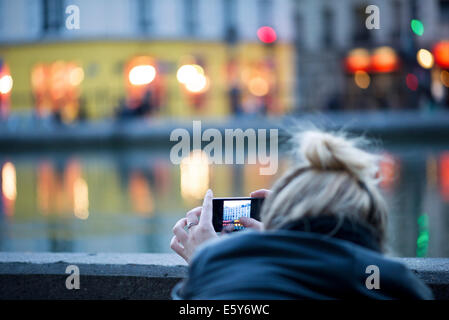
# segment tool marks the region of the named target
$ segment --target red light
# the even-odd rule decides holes
[[[408,74],[406,77],[406,84],[409,89],[413,91],[416,91],[418,88],[418,83],[419,85],[418,78],[413,74]]]
[[[388,153],[385,153],[382,158],[379,164],[379,171],[381,179],[380,186],[387,190],[391,190],[398,176],[399,168],[399,161],[392,155]]]
[[[382,73],[387,73],[392,72],[397,70],[398,66],[398,60],[397,56],[395,52],[392,48],[386,47],[382,47],[377,49],[376,49],[371,57],[371,67],[372,71]]]
[[[435,61],[440,67],[445,68],[449,68],[449,41],[442,41],[438,43],[437,43],[433,49],[434,57],[435,57]]]
[[[359,49],[354,49],[350,52],[349,53],[345,60],[345,66],[347,71],[353,73],[357,71],[369,71],[370,63],[370,58],[369,53],[366,49],[358,48]]]
[[[263,26],[258,29],[257,34],[259,40],[265,43],[273,43],[275,40],[276,42],[277,36],[275,30],[272,28],[267,26]]]
[[[449,200],[449,152],[446,151],[441,154],[440,159],[440,191],[444,201],[448,202]]]

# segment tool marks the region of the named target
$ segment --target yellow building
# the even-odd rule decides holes
[[[152,58],[157,72],[153,83],[146,84],[148,88],[157,86],[159,114],[163,116],[189,116],[193,115],[218,116],[227,115],[232,111],[229,90],[238,86],[244,112],[254,112],[264,104],[271,114],[283,113],[292,106],[292,86],[294,74],[294,49],[292,43],[292,25],[290,19],[279,21],[273,18],[275,14],[291,18],[291,0],[257,2],[252,0],[195,0],[191,1],[177,0],[154,1],[150,0],[110,1],[106,2],[81,0],[73,1],[70,6],[63,1],[40,1],[29,3],[24,0],[11,1],[0,0],[0,19],[4,21],[0,26],[0,58],[9,66],[14,85],[11,94],[11,112],[29,111],[37,108],[40,115],[46,109],[53,111],[67,109],[67,120],[73,119],[80,105],[90,120],[113,115],[121,100],[129,100],[130,91],[127,66],[134,57],[141,56]],[[185,63],[195,63],[202,68],[207,84],[200,94],[189,93],[188,87],[179,83],[176,76],[178,68]],[[257,39],[257,32],[264,25],[271,25],[278,35],[275,45],[267,46]],[[235,31],[238,35],[233,41],[227,36]],[[3,25],[14,25],[14,28],[3,28]]]

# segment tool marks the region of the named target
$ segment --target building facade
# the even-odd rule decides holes
[[[48,106],[53,99],[52,88],[48,89],[49,93],[35,94],[39,90],[32,83],[47,81],[55,62],[69,63],[82,69],[82,80],[73,95],[84,104],[89,117],[95,118],[110,115],[119,104],[129,98],[125,69],[130,60],[137,56],[147,56],[153,59],[157,68],[159,114],[170,116],[202,114],[211,115],[224,115],[234,112],[231,107],[233,97],[230,82],[238,84],[242,103],[240,112],[252,112],[264,104],[269,106],[269,113],[283,113],[292,106],[292,96],[294,48],[292,44],[293,35],[292,2],[288,0],[269,1],[247,0],[166,0],[162,1],[148,0],[94,0],[46,0],[38,1],[20,0],[14,1],[0,0],[0,56],[9,65],[14,82],[11,98],[11,110],[28,110],[35,104],[44,104],[43,109],[60,108],[56,106]],[[179,67],[189,61],[201,66],[208,79],[208,91],[201,95],[192,95],[185,91],[175,78]],[[257,39],[257,29],[264,25],[268,25],[275,29],[277,37],[276,44],[269,49]],[[245,74],[253,78],[263,78],[269,88],[266,94],[252,94],[248,88],[251,79],[244,79]],[[71,4],[79,8],[79,29],[66,28],[66,21],[70,14],[65,11]],[[238,79],[231,79],[228,69],[239,68]],[[268,69],[264,78],[256,73],[263,68]],[[59,74],[70,72],[60,66]]]

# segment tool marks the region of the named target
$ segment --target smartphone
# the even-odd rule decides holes
[[[240,217],[250,217],[260,221],[260,211],[264,198],[238,197],[232,198],[213,198],[213,225],[216,232],[221,232],[225,227],[233,231],[237,231],[245,229],[239,222]]]

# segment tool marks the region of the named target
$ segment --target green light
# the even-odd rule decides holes
[[[424,32],[424,27],[423,23],[420,20],[414,19],[412,20],[411,21],[411,28],[414,33],[419,36],[422,36]]]
[[[416,256],[419,257],[425,257],[427,254],[430,235],[428,223],[428,216],[425,212],[423,214],[419,216],[417,220],[418,228],[418,235],[416,243],[417,247],[416,248]]]

